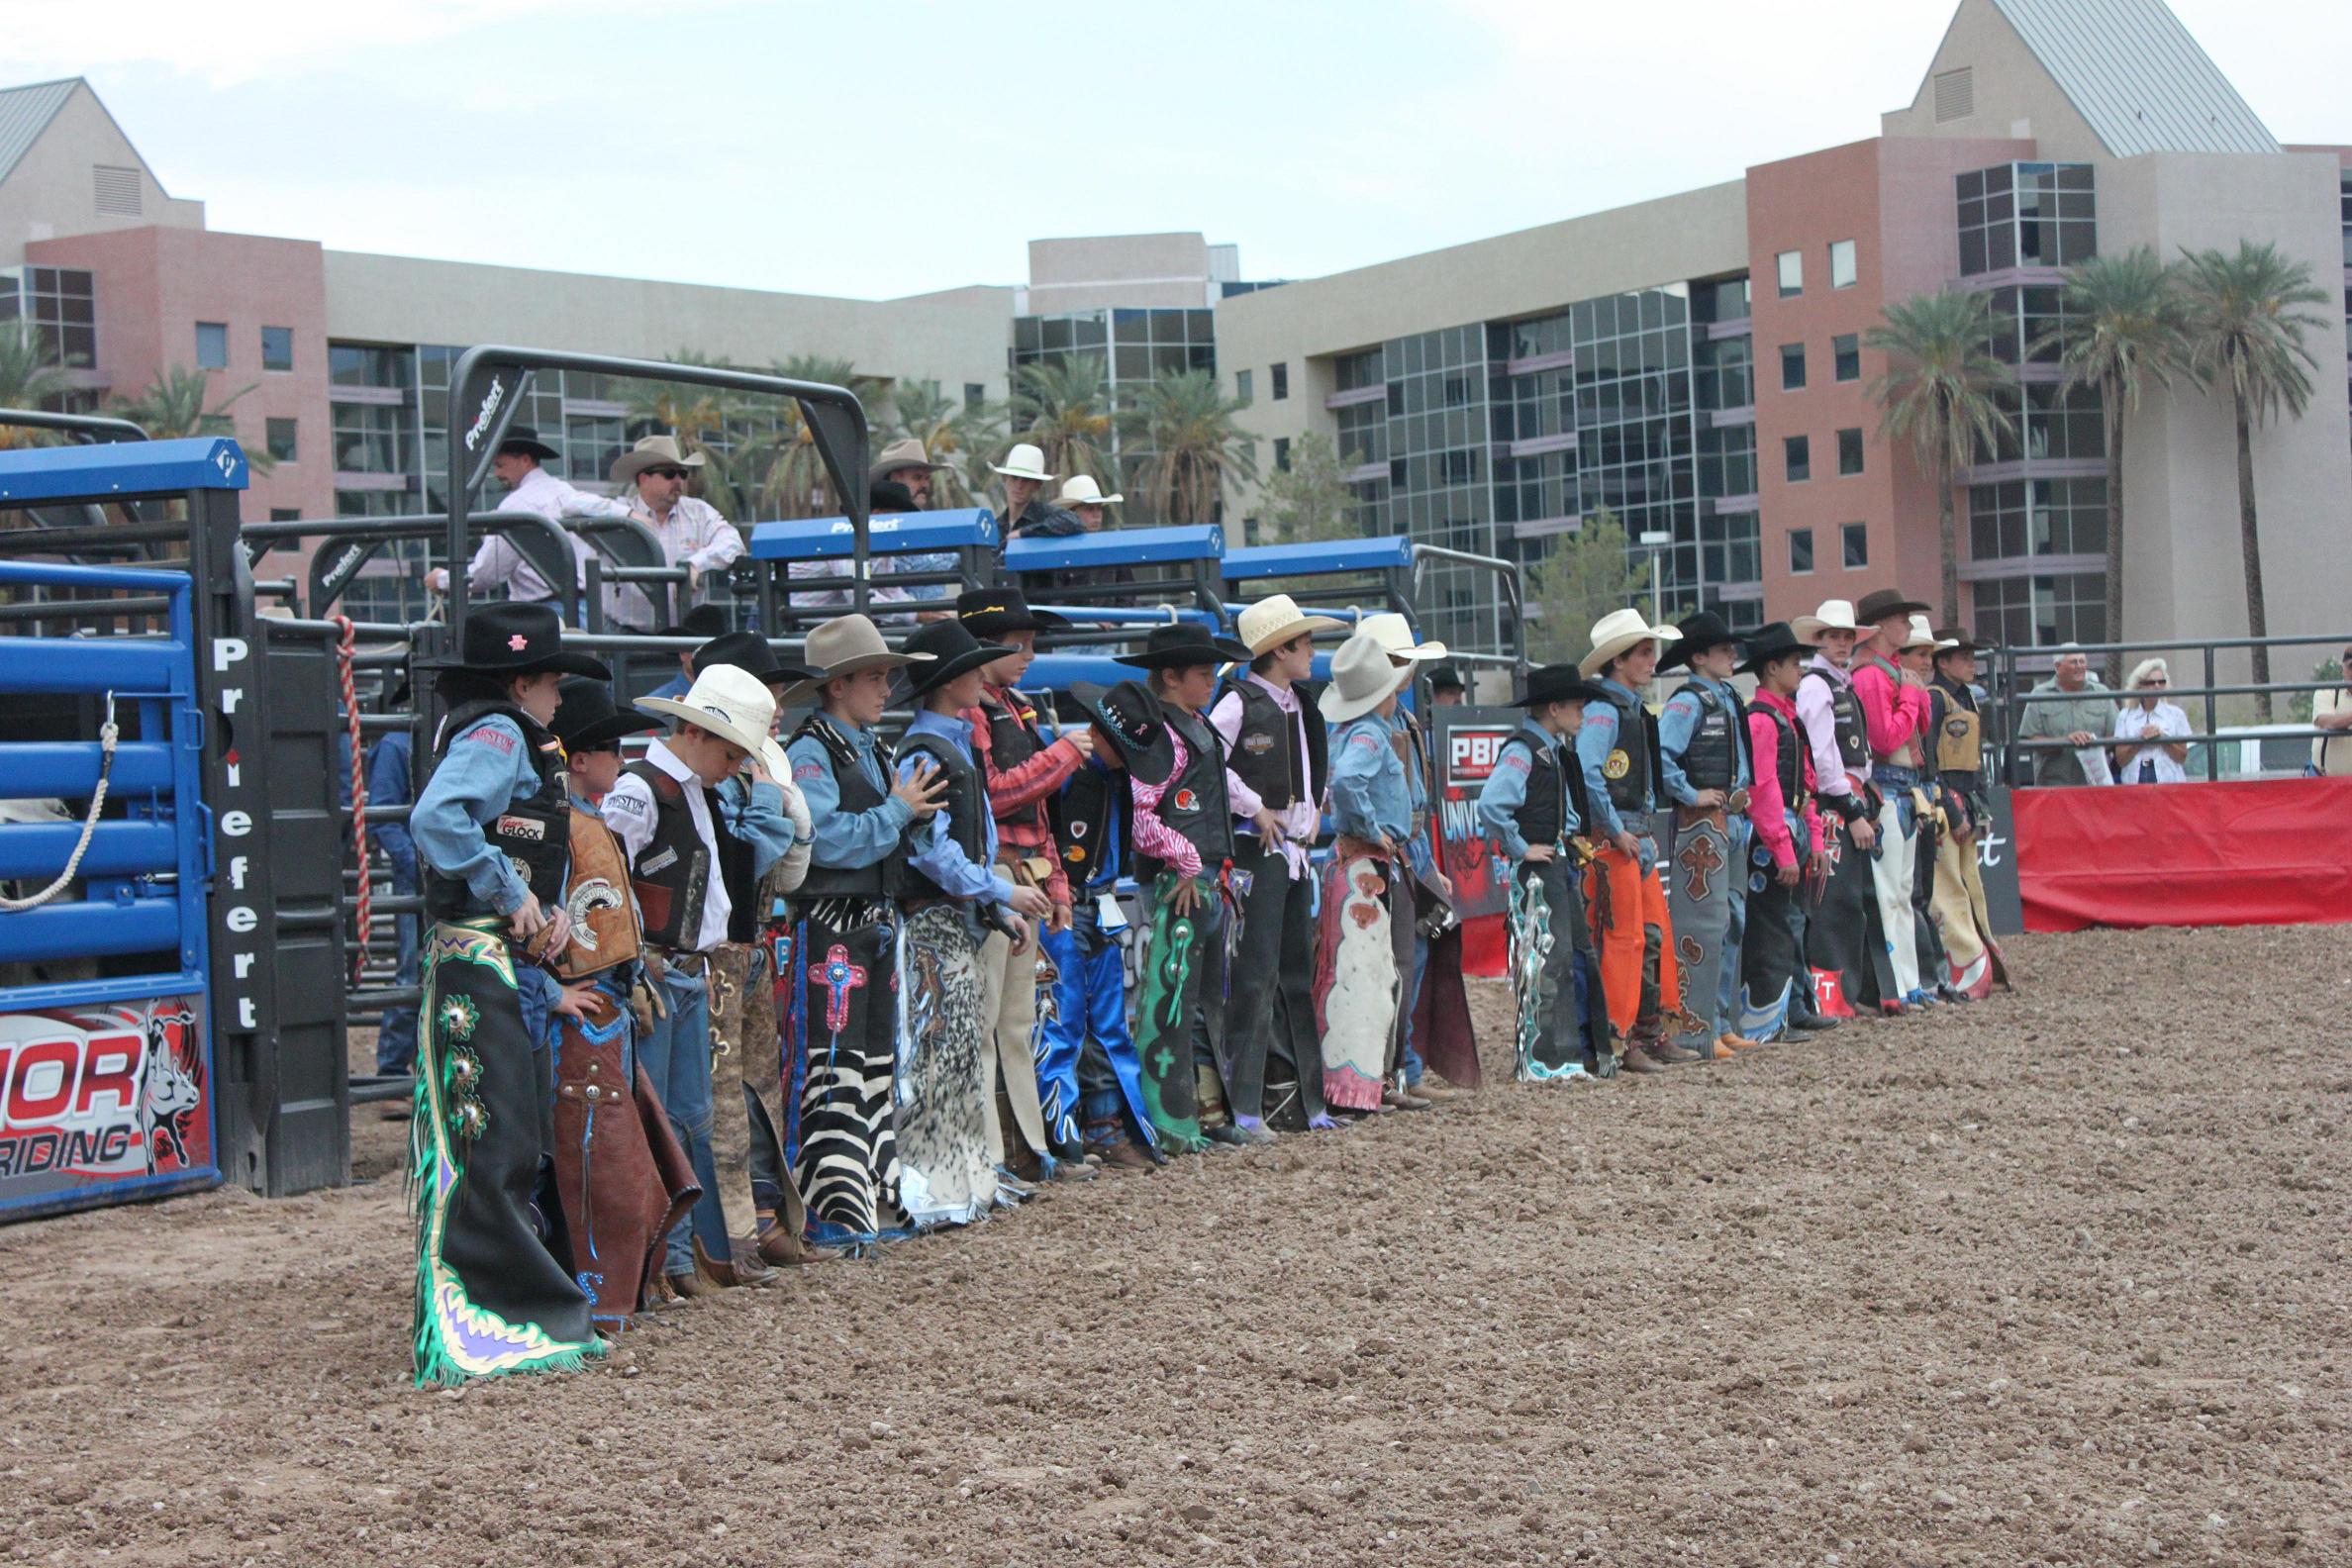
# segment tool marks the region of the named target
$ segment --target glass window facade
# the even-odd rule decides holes
[[[291,371],[294,366],[294,345],[292,328],[264,326],[260,331],[260,343],[262,366],[265,371]]]
[[[1694,343],[1694,390],[1700,407],[1713,410],[1751,409],[1755,401],[1751,337],[1742,335],[1723,339],[1698,339]]]
[[[2093,643],[2107,641],[2104,573],[2048,575],[1985,580],[1973,584],[1975,613],[1974,626],[1979,635],[2012,647],[2050,646],[2066,641]]]
[[[1839,383],[1860,380],[1859,346],[1859,335],[1848,334],[1834,337],[1831,341],[1833,359],[1833,379]]]
[[[2107,482],[2104,477],[2032,479],[1970,486],[1968,493],[1969,557],[1978,561],[2024,559],[2052,555],[2103,555],[2106,549]]]
[[[2012,430],[1989,449],[1979,442],[1979,462],[2032,460],[2097,459],[2106,455],[2106,435],[2102,396],[2096,387],[2085,386],[2063,389],[2056,383],[2030,383],[2000,394],[2000,400],[2013,417]]]
[[[50,367],[91,367],[96,363],[95,299],[92,274],[86,270],[30,265],[0,271],[0,329],[14,329],[38,347],[43,365]]]
[[[1989,344],[1994,356],[2012,366],[2029,363],[2056,364],[2062,357],[2062,336],[2070,325],[2063,287],[2054,286],[2005,287],[1992,290],[1989,299],[1997,327]]]
[[[2079,163],[2017,162],[1962,173],[1956,177],[1961,271],[1964,277],[2019,267],[2058,268],[2072,266],[2096,254],[2096,203],[2092,166]]]
[[[1021,366],[1043,361],[1091,357],[1103,364],[1105,390],[1114,405],[1124,404],[1151,381],[1192,371],[1217,372],[1213,311],[1208,310],[1120,307],[1066,315],[1016,317],[1010,362],[1012,377],[1017,386]],[[1150,454],[1115,429],[1110,438],[1121,490],[1130,498],[1124,508],[1129,522],[1152,522],[1140,498],[1145,490],[1139,475]]]

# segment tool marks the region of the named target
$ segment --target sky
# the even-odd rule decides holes
[[[1739,177],[1746,165],[1875,136],[1880,112],[1909,104],[1951,13],[1949,0],[1683,0],[1671,6],[1569,0],[1372,0],[1211,7],[1027,0],[617,4],[617,0],[405,0],[347,7],[311,0],[116,0],[97,13],[53,0],[1,0],[0,84],[85,74],[172,195],[206,200],[212,229],[315,239],[332,247],[871,299],[1025,278],[1029,238],[1186,230],[1238,245],[1244,278],[1309,277]],[[2352,142],[2342,63],[2352,56],[2352,7],[2339,0],[2173,0],[2183,20],[2282,142]]]

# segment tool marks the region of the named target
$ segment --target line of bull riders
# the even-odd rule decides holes
[[[1443,649],[1394,615],[1365,617],[1313,687],[1314,637],[1346,629],[1276,594],[1243,610],[1232,640],[1191,624],[1155,628],[1118,685],[1076,687],[1056,725],[1019,687],[1051,614],[1003,587],[969,592],[894,647],[859,614],[817,627],[797,667],[746,632],[704,644],[687,691],[618,712],[603,664],[564,648],[552,610],[521,602],[477,606],[436,683],[447,710],[412,819],[429,913],[411,1150],[418,1239],[414,1351],[419,1386],[579,1365],[639,1314],[979,1220],[1058,1185],[1430,1108],[1479,1081],[1450,884],[1435,855],[1425,733],[1400,699]],[[1972,639],[1928,632],[1921,607],[1885,592],[1737,638],[1712,614],[1664,628],[1627,609],[1604,617],[1581,663],[1533,670],[1477,811],[1508,881],[1517,1078],[1565,1083],[1671,1070],[1876,1016],[1987,996],[1999,971],[1971,841],[1985,801]],[[1654,715],[1639,694],[1677,664],[1690,676]],[[1115,892],[1130,876],[1146,895],[1137,931]],[[889,709],[916,714],[893,747],[876,731]],[[640,759],[625,762],[623,739],[658,728]]]

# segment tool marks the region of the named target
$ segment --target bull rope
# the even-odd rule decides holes
[[[350,760],[351,795],[350,805],[357,877],[355,917],[357,931],[356,951],[351,971],[354,984],[363,982],[369,950],[372,902],[368,834],[365,812],[368,801],[359,710],[355,697],[353,667],[355,628],[349,617],[338,614],[328,618],[340,631],[337,652],[341,699],[345,713]]]
[[[100,729],[101,762],[98,778],[78,839],[63,869],[54,880],[39,892],[23,900],[0,895],[0,912],[15,913],[28,912],[48,904],[70,884],[92,840],[109,789],[112,762],[115,755],[119,730],[115,717],[115,694],[110,690],[106,695],[106,717]]]

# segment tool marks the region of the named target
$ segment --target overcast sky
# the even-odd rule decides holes
[[[0,65],[18,81],[86,74],[173,195],[204,199],[214,229],[317,239],[334,247],[868,298],[1026,278],[1029,238],[1183,229],[1239,245],[1244,277],[1306,277],[1737,177],[1746,165],[1876,135],[1879,112],[1909,103],[1951,12],[1944,0],[1686,0],[1673,5],[1557,0],[1357,0],[1208,7],[1055,0],[641,5],[602,0],[397,0],[387,7],[271,0],[119,0],[107,5],[0,0],[8,35]],[[2176,10],[2282,142],[2351,142],[2352,6],[2340,0],[2174,0]]]

